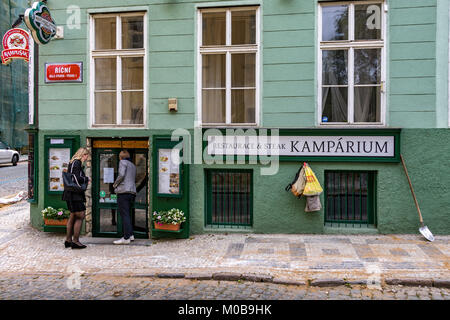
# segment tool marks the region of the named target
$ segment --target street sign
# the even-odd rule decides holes
[[[83,71],[83,65],[81,61],[76,63],[45,63],[45,83],[75,82],[80,83],[83,81],[82,73]]]

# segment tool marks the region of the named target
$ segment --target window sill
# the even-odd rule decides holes
[[[321,127],[321,128],[325,127],[340,128],[386,128],[387,126],[386,124],[380,123],[364,123],[351,124],[327,123],[321,123],[316,127]]]
[[[134,125],[127,124],[125,125],[92,125],[91,124],[90,129],[146,129],[146,125],[142,124],[138,124]]]

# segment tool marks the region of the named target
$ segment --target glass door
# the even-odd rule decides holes
[[[93,205],[92,209],[93,215],[93,236],[98,237],[119,237],[123,236],[122,229],[122,222],[117,205],[117,196],[114,191],[113,184],[118,175],[119,157],[120,149],[94,149],[93,156],[93,174],[92,197]],[[133,162],[136,166],[136,185],[137,193],[135,203],[132,209],[131,216],[135,238],[148,238],[148,225],[147,221],[148,211],[148,179],[147,150],[127,149]]]

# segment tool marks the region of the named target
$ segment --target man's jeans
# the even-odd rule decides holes
[[[131,220],[131,207],[135,200],[135,195],[130,193],[125,193],[121,194],[118,194],[117,197],[118,210],[119,210],[122,220],[123,228],[123,236],[125,239],[129,239],[132,234],[133,236],[133,232]]]

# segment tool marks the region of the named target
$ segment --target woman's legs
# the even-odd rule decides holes
[[[82,226],[82,223],[85,217],[85,211],[81,211],[79,212],[75,212],[74,214],[76,219],[75,219],[73,235],[73,242],[79,244],[80,244],[79,239],[80,234]]]
[[[66,235],[66,241],[68,242],[72,242],[72,238],[74,230],[74,223],[76,219],[75,215],[72,211],[71,213],[67,223],[66,230],[67,230]]]

